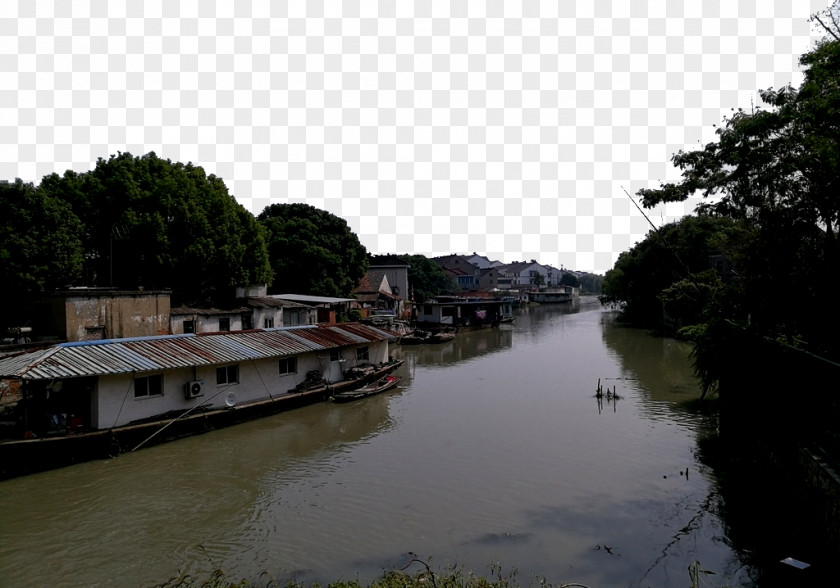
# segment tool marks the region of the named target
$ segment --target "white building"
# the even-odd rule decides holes
[[[80,430],[92,431],[120,427],[136,421],[180,413],[199,406],[209,410],[268,400],[292,393],[314,374],[328,383],[342,381],[349,370],[362,366],[381,366],[389,362],[389,343],[394,334],[368,325],[346,323],[338,325],[317,325],[213,334],[192,334],[64,343],[37,351],[0,359],[0,378],[18,381],[22,393],[21,408],[27,430],[39,437],[50,434],[57,423],[71,423]]]

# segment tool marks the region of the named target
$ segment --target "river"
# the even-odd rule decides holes
[[[486,574],[494,564],[526,585],[539,576],[552,583],[575,582],[597,587],[689,585],[688,567],[695,561],[717,574],[714,585],[746,583],[750,574],[727,539],[713,473],[696,460],[697,440],[707,423],[690,402],[699,396],[685,344],[620,325],[591,298],[578,305],[523,308],[514,324],[490,330],[462,332],[448,344],[396,348],[393,355],[405,358],[400,389],[351,404],[321,404],[105,460],[0,482],[0,586],[153,586],[184,573],[205,576],[219,567],[231,577],[264,584],[266,578],[323,583],[340,578],[366,581],[418,558],[438,570],[454,565]],[[595,397],[598,382],[621,398]]]

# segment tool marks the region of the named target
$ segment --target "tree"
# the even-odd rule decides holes
[[[826,34],[825,40],[831,40],[840,41],[840,2],[835,1],[832,5],[824,10],[813,14],[809,20],[817,22]]]
[[[80,174],[70,171],[61,176],[53,174],[44,178],[40,186],[49,195],[67,202],[85,226],[86,233],[83,241],[88,261],[85,280],[88,285],[104,284],[126,288],[170,288],[175,302],[209,302],[232,297],[234,287],[270,282],[271,274],[263,229],[256,219],[229,194],[223,180],[213,175],[207,176],[201,167],[160,159],[153,152],[138,158],[124,152],[107,159],[99,159],[93,171]]]
[[[583,292],[594,294],[602,294],[602,287],[604,276],[598,274],[584,273],[579,276],[580,287]]]
[[[665,290],[681,280],[690,279],[692,275],[710,269],[710,256],[721,253],[720,246],[721,238],[734,225],[730,219],[700,215],[686,217],[677,222],[667,224],[656,231],[650,231],[644,240],[620,255],[614,266],[604,277],[600,299],[603,304],[622,306],[626,319],[647,326],[659,325],[663,318],[663,301],[660,297]]]
[[[440,266],[426,256],[416,254],[400,256],[403,262],[410,265],[408,273],[410,286],[416,303],[420,304],[433,297],[447,292],[452,289],[452,282]]]
[[[81,274],[83,255],[81,242],[82,226],[65,202],[52,198],[31,184],[18,179],[13,183],[0,181],[0,280],[9,298],[26,299],[29,295],[57,288],[63,288],[77,283]]]
[[[647,208],[662,202],[680,201],[698,192],[717,201],[702,203],[700,210],[734,219],[738,226],[722,244],[736,278],[727,289],[741,312],[729,314],[731,320],[767,337],[781,338],[822,355],[840,357],[836,337],[840,321],[831,314],[815,322],[812,308],[834,304],[834,291],[828,284],[840,261],[837,232],[840,227],[840,134],[840,41],[826,41],[801,57],[800,64],[805,68],[803,85],[797,90],[789,86],[759,92],[767,107],[736,111],[717,132],[718,140],[697,151],[676,153],[672,161],[682,172],[682,181],[638,191]],[[778,311],[779,288],[792,288],[809,303],[792,305],[782,313]]]
[[[269,256],[275,279],[271,293],[292,293],[342,297],[347,297],[368,269],[367,251],[344,220],[330,213],[305,204],[295,203],[291,204],[273,204],[265,208],[257,218],[266,231]]]
[[[576,275],[570,272],[564,272],[560,280],[560,284],[566,286],[577,288],[581,286],[581,282]]]

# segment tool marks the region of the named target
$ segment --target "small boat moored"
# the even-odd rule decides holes
[[[337,392],[330,397],[331,401],[340,403],[352,401],[374,395],[396,387],[401,379],[399,376],[388,375],[378,380],[359,388],[341,392]]]

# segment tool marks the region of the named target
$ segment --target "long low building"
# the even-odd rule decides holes
[[[389,364],[389,343],[394,337],[394,333],[368,325],[346,323],[334,325],[317,325],[211,334],[190,334],[64,343],[36,351],[0,358],[0,379],[19,396],[16,429],[29,437],[43,437],[63,430],[72,432],[107,430],[200,408],[204,410],[221,409],[269,400],[298,392],[309,383],[335,384],[344,380],[350,372]]]

